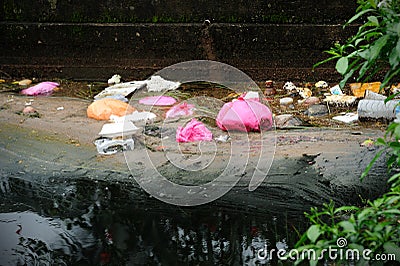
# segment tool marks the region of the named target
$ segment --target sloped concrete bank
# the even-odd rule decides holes
[[[42,184],[41,191],[57,197],[64,197],[67,190],[80,180],[91,182],[104,182],[113,187],[117,186],[133,200],[139,202],[154,202],[154,199],[142,190],[134,180],[134,176],[151,180],[154,176],[146,176],[146,171],[138,161],[137,167],[129,171],[122,153],[105,157],[98,155],[92,142],[96,137],[103,123],[86,118],[85,112],[88,102],[79,100],[62,98],[35,98],[35,108],[41,113],[41,118],[25,118],[15,113],[24,105],[26,98],[14,96],[13,101],[6,104],[8,97],[2,93],[0,100],[3,105],[0,111],[0,146],[1,152],[0,163],[3,178],[9,180],[22,180],[29,183]],[[304,129],[306,130],[276,131],[277,146],[272,166],[265,181],[253,192],[248,191],[248,182],[255,164],[251,160],[247,167],[241,179],[232,190],[212,204],[222,208],[233,208],[239,211],[261,213],[266,211],[279,213],[284,212],[290,215],[298,215],[314,206],[318,206],[332,199],[339,204],[359,204],[362,199],[374,198],[386,189],[386,168],[383,160],[379,161],[365,180],[360,183],[359,176],[376,153],[376,149],[359,146],[366,139],[380,137],[384,133],[377,130],[357,129],[357,133],[350,130],[318,129]],[[210,172],[204,171],[186,177],[170,163],[162,151],[151,152],[159,161],[159,171],[170,175],[175,183],[183,182],[195,185],[213,177]],[[64,106],[65,110],[57,111],[57,106]]]

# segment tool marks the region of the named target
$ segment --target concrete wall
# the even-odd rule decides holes
[[[257,80],[273,79],[278,80],[315,80],[320,79],[333,80],[339,78],[331,64],[312,72],[312,65],[324,58],[323,51],[332,46],[334,42],[346,39],[357,27],[350,27],[343,30],[342,25],[354,12],[356,4],[347,0],[325,1],[244,1],[238,0],[224,1],[130,0],[116,1],[32,0],[4,0],[3,6],[0,10],[0,44],[2,48],[0,52],[0,63],[2,71],[14,77],[33,77],[46,78],[55,77],[79,79],[104,79],[115,73],[120,73],[127,79],[138,79],[145,78],[163,67],[183,61],[198,59],[216,60],[230,64],[242,70]],[[202,22],[208,18],[212,23],[207,25]]]

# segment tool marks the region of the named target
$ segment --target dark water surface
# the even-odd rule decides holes
[[[257,259],[257,251],[266,245],[270,248],[291,248],[298,237],[296,230],[303,231],[305,227],[301,212],[297,218],[288,216],[285,210],[258,211],[248,209],[244,206],[228,207],[218,200],[210,204],[194,207],[178,207],[166,204],[150,197],[128,183],[110,183],[82,178],[61,177],[44,179],[34,178],[23,172],[12,174],[1,171],[0,188],[1,195],[0,216],[0,265],[239,265],[276,264],[276,258]],[[45,180],[32,182],[27,180]]]
[[[266,181],[254,191],[248,192],[248,181],[239,182],[232,190],[219,199],[208,204],[192,207],[176,207],[152,198],[139,187],[124,164],[119,165],[108,159],[97,157],[93,146],[88,147],[65,144],[58,136],[51,138],[33,131],[1,125],[0,133],[0,265],[278,265],[277,257],[257,259],[257,251],[267,246],[268,251],[282,249],[290,250],[299,237],[299,232],[304,232],[308,226],[303,213],[332,199],[338,204],[354,204],[362,198],[373,198],[385,189],[386,179],[386,168],[383,163],[361,184],[358,179],[360,173],[375,154],[359,148],[358,142],[348,143],[319,141],[316,150],[331,149],[323,154],[301,155],[307,150],[303,145],[294,150],[291,142],[287,143],[291,148],[287,152],[298,151],[290,156],[276,156]],[[179,177],[179,172],[164,166],[163,171],[168,171]],[[315,141],[306,145],[317,145]],[[350,146],[343,151],[343,146]],[[289,137],[282,140],[293,140]]]

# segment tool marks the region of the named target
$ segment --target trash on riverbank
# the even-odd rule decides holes
[[[288,106],[292,104],[294,100],[293,98],[289,97],[283,97],[285,98],[281,98],[279,101],[280,105],[283,106]]]
[[[330,88],[330,93],[333,95],[344,95],[344,94],[341,89],[339,85],[335,85],[334,87]]]
[[[247,100],[251,100],[249,99],[258,101],[260,100],[258,92],[252,91],[248,91],[250,92],[247,92],[240,96],[244,98],[243,99]]]
[[[105,96],[101,99],[113,99],[122,101],[127,103],[128,102],[130,101],[123,95],[121,94],[116,94],[112,95]],[[100,99],[94,99],[95,101]]]
[[[298,100],[298,104],[300,104],[306,106],[310,106],[315,104],[319,104],[320,103],[320,99],[317,97],[312,96],[310,97],[302,100]]]
[[[25,95],[34,96],[47,96],[52,94],[56,89],[59,85],[59,83],[53,82],[42,82],[38,84],[28,88],[21,91],[21,94]]]
[[[136,132],[139,128],[135,126],[132,122],[128,121],[126,121],[122,123],[110,123],[104,124],[101,130],[98,134],[103,137],[114,138],[114,137],[127,136],[131,135]]]
[[[177,82],[166,80],[159,76],[151,76],[151,78],[147,80],[135,81],[120,83],[114,82],[119,80],[114,76],[108,81],[116,84],[106,88],[98,94],[94,96],[95,101],[96,100],[117,95],[121,95],[127,98],[131,94],[138,90],[146,88],[150,92],[159,92],[163,91],[174,90],[178,88],[181,84],[180,82]]]
[[[281,114],[283,115],[278,115],[274,117],[275,124],[276,128],[280,129],[284,129],[301,126],[303,125],[303,121],[292,114]]]
[[[181,143],[182,142],[208,141],[210,141],[213,139],[212,132],[201,122],[194,118],[184,127],[178,127],[178,128],[176,132],[176,141]]]
[[[300,96],[304,99],[310,98],[312,95],[312,91],[308,88],[304,87],[306,88],[297,87],[299,88],[296,89]]]
[[[135,108],[128,104],[119,100],[111,99],[105,98],[107,99],[103,99],[96,101],[95,101],[88,106],[87,111],[87,116],[94,119],[99,120],[109,120],[111,115],[122,116],[135,112]]]
[[[346,123],[352,123],[356,121],[358,121],[358,114],[356,113],[346,113],[346,114],[338,116],[335,116],[331,119],[338,121]]]
[[[176,103],[176,99],[172,97],[168,96],[149,96],[139,100],[139,103],[142,104],[146,105],[163,106],[168,106],[172,105]]]
[[[96,146],[98,153],[104,155],[110,155],[114,154],[118,152],[134,150],[134,140],[131,138],[123,140],[119,139],[114,139],[102,138],[97,140],[93,142]]]
[[[110,86],[106,88],[102,91],[96,95],[94,97],[95,100],[99,100],[107,97],[111,97],[117,95],[121,95],[125,97],[126,97],[131,94],[137,90],[144,88],[147,84],[143,81],[131,81],[133,82],[128,82],[116,84],[112,86]]]
[[[237,100],[225,103],[217,115],[216,122],[219,128],[225,131],[234,130],[246,132],[253,131],[270,130],[273,124],[272,117],[272,112],[267,106],[263,104],[258,101],[252,100],[246,100],[241,97],[240,96]]]
[[[196,107],[192,104],[189,104],[185,102],[184,102],[170,108],[166,113],[166,118],[172,118],[182,116],[189,116],[193,115],[195,108]]]
[[[392,100],[387,102],[386,104],[384,100],[374,100],[364,99],[359,101],[357,109],[358,114],[360,119],[382,119],[393,120],[395,117],[395,109],[399,101],[397,100]]]
[[[385,100],[387,97],[381,94],[373,92],[369,90],[366,90],[365,93],[364,99],[373,100]]]
[[[289,94],[293,92],[294,91],[296,91],[297,87],[295,86],[293,82],[287,82],[283,85],[283,89],[286,90],[287,93]]]
[[[360,144],[360,146],[365,147],[371,148],[372,147],[376,144],[375,143],[373,140],[369,139],[366,140]]]
[[[215,141],[221,142],[225,143],[226,142],[230,139],[230,136],[228,135],[222,135],[218,136],[216,139],[215,137]]]
[[[356,102],[357,98],[355,96],[343,95],[328,95],[330,96],[326,96],[326,97],[323,101],[329,104],[329,105],[340,106],[346,106],[348,107],[352,105]]]
[[[121,82],[121,76],[117,74],[113,75],[109,80],[108,78],[108,84],[117,84]]]
[[[377,93],[381,92],[380,91],[381,82],[372,82],[370,83],[351,83],[349,84],[351,92],[358,98],[363,98],[365,94],[366,89],[367,90]]]
[[[25,115],[26,116],[39,118],[40,116],[36,109],[34,109],[34,108],[30,106],[26,106],[22,111],[21,114]]]
[[[24,79],[22,80],[13,82],[12,84],[18,84],[20,86],[29,86],[32,82],[32,80],[28,79]]]
[[[264,94],[267,98],[268,96],[267,100],[272,100],[272,98],[276,93],[276,89],[274,87],[274,82],[271,80],[267,80],[265,83],[265,87],[266,87],[264,91]]]
[[[25,106],[31,106],[34,101],[34,99],[29,99],[28,103],[26,100],[25,102]]]
[[[173,90],[177,89],[181,84],[180,82],[176,82],[167,80],[159,76],[155,75],[156,76],[151,76],[151,78],[150,79],[145,81],[148,92],[157,92]]]
[[[329,86],[327,82],[325,81],[319,81],[315,83],[315,87],[319,89],[327,89]]]
[[[133,113],[126,115],[123,116],[111,115],[109,120],[115,123],[122,123],[125,121],[129,121],[134,122],[151,120],[156,118],[156,116],[154,113],[145,111],[140,112],[138,111],[134,111]]]

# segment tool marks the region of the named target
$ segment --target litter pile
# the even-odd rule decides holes
[[[190,85],[165,79],[160,76],[155,75],[146,80],[121,82],[121,76],[115,75],[108,80],[106,89],[104,83],[100,84],[96,95],[90,94],[93,101],[87,108],[87,117],[105,122],[95,143],[100,154],[112,154],[120,151],[133,150],[136,136],[142,132],[147,136],[161,138],[161,129],[156,124],[163,120],[171,128],[169,138],[177,142],[210,141],[227,142],[230,138],[229,131],[250,132],[258,132],[270,129],[274,126],[279,129],[288,129],[311,125],[323,126],[360,125],[359,121],[379,120],[390,121],[396,118],[400,122],[399,98],[387,99],[386,95],[400,93],[400,84],[386,88],[381,88],[381,82],[361,83],[351,83],[344,88],[322,81],[314,83],[279,83],[269,80],[259,85],[264,94],[252,91],[239,94],[223,88],[217,91],[212,87],[204,89],[204,84]],[[34,105],[36,96],[64,95],[70,93],[71,89],[65,90],[65,81],[58,82],[46,81],[38,83],[29,79],[25,79],[8,84],[0,80],[6,89],[28,96],[23,110],[17,113],[28,119],[41,117]],[[212,109],[212,120],[208,119],[208,114],[203,109],[208,103],[192,101],[192,99],[202,94],[198,88],[203,89],[211,96],[224,102],[219,101]],[[63,106],[58,106],[57,111],[65,110]],[[13,101],[12,96],[6,103]]]
[[[326,81],[320,81],[314,84],[307,83],[305,86],[299,87],[291,82],[287,82],[282,86],[283,93],[283,97],[279,97],[279,109],[284,113],[275,117],[276,124],[277,128],[286,128],[301,125],[303,121],[292,114],[295,109],[295,101],[297,98],[297,109],[301,108],[307,108],[303,114],[309,117],[320,117],[329,116],[335,121],[347,123],[353,123],[360,120],[377,119],[393,120],[396,115],[396,106],[399,100],[393,100],[385,102],[386,97],[379,93],[385,93],[389,88],[381,88],[381,82],[363,83],[350,83],[346,94],[338,85],[330,86]],[[272,81],[267,81],[266,86],[265,95],[270,102],[276,99],[271,97],[271,90],[267,88],[273,87]],[[330,116],[330,109],[337,108],[345,109],[345,111],[334,116]],[[396,93],[400,88],[400,84],[390,88],[390,93]],[[351,111],[357,106],[357,111]]]
[[[156,93],[164,94],[169,91],[175,90],[180,87],[182,83],[166,80],[159,76],[152,76],[149,80],[120,83],[121,76],[115,75],[108,82],[113,84],[94,96],[94,101],[88,106],[87,116],[94,119],[107,121],[99,133],[100,137],[94,142],[100,154],[113,154],[119,151],[133,150],[135,134],[145,132],[145,128],[134,125],[138,121],[152,123],[156,119],[162,119],[164,116],[167,122],[170,118],[175,121],[181,117],[186,117],[190,121],[176,128],[175,141],[179,143],[203,141],[213,141],[213,133],[204,123],[196,119],[196,105],[184,101],[180,101],[179,97],[175,97],[164,95],[152,95]],[[243,94],[222,106],[216,118],[215,124],[220,130],[227,131],[234,130],[243,132],[268,130],[273,127],[272,112],[267,106],[260,102],[259,93],[252,91]],[[162,113],[146,111],[146,106],[150,106],[158,111],[162,110]],[[137,101],[133,100],[134,95],[145,95]],[[222,142],[221,136],[215,139]],[[222,140],[227,141],[228,137]]]

